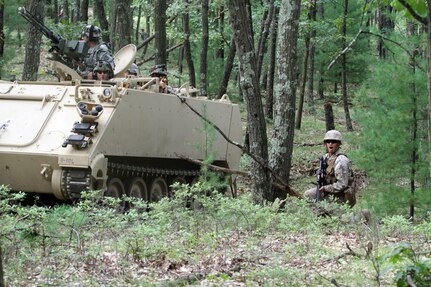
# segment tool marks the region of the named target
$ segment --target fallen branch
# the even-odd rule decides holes
[[[319,143],[304,143],[298,144],[300,143],[295,143],[293,144],[297,146],[308,147],[319,146],[323,144],[321,142]]]
[[[214,171],[220,172],[228,174],[238,174],[244,176],[250,176],[250,173],[248,172],[243,171],[239,170],[234,170],[217,166],[210,164],[204,162],[200,160],[194,159],[193,158],[182,155],[174,154],[179,158],[187,161],[201,166],[205,166]]]
[[[249,156],[257,163],[263,168],[270,173],[277,182],[273,182],[272,185],[277,188],[283,191],[286,191],[289,195],[301,198],[302,195],[290,188],[288,184],[279,176],[275,173],[276,172],[260,159],[253,154],[249,152],[246,148],[237,142],[232,140],[216,125],[200,113],[195,109],[187,102],[187,98],[179,95],[177,95],[181,102],[186,105],[189,109],[218,131],[219,134],[229,143],[241,149],[241,151]]]
[[[346,243],[346,247],[348,250],[348,251],[341,254],[332,259],[328,259],[324,262],[335,261],[333,260],[338,261],[343,258],[347,256],[352,256],[360,258],[364,257],[352,250],[352,248],[348,245],[350,244]]]

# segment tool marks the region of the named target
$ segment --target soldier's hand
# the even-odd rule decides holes
[[[324,186],[323,186],[322,187],[321,186],[319,190],[322,194],[326,191]]]

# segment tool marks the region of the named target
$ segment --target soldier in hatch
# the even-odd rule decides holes
[[[126,78],[129,77],[137,77],[139,73],[139,69],[137,65],[134,63],[132,63],[128,69],[124,74],[124,75]]]
[[[164,64],[159,64],[151,68],[150,73],[150,77],[155,77],[159,79],[159,92],[164,93],[174,93],[174,92],[173,88],[168,85],[167,72],[166,65]]]
[[[99,27],[92,25],[87,25],[84,29],[82,33],[82,39],[87,42],[90,47],[87,54],[82,61],[79,66],[79,72],[81,76],[85,79],[93,79],[93,73],[94,69],[99,61],[103,61],[109,64],[112,71],[114,71],[115,66],[114,62],[113,57],[107,45],[101,42],[101,37],[102,31]]]
[[[113,72],[111,66],[108,62],[104,61],[99,61],[93,71],[93,79],[100,80],[108,80],[114,77]]]
[[[351,207],[356,203],[353,174],[351,170],[350,162],[346,155],[339,150],[342,143],[342,136],[340,132],[336,130],[331,130],[326,133],[323,141],[327,152],[323,157],[326,168],[324,176],[325,184],[317,191],[317,188],[308,189],[303,196],[312,200],[316,199],[317,193],[320,192],[320,198],[325,199],[329,198],[331,196],[337,201],[341,203],[348,203]]]

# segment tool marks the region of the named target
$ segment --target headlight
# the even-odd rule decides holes
[[[103,91],[103,96],[106,98],[104,99],[109,99],[111,96],[111,89],[109,88],[105,88]]]

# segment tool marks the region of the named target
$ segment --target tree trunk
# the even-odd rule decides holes
[[[276,7],[273,19],[271,23],[271,32],[270,39],[271,47],[269,51],[269,57],[268,55],[269,61],[268,67],[267,88],[267,93],[265,111],[267,117],[273,119],[273,105],[274,83],[275,70],[276,52],[277,29],[278,23],[278,19],[279,9],[280,8]]]
[[[310,36],[308,32],[305,36],[304,61],[303,59],[302,71],[301,84],[300,88],[298,108],[297,110],[295,128],[299,130],[301,127],[302,118],[303,110],[303,106],[305,95],[305,89],[307,78],[308,68],[307,70],[308,64],[309,51],[310,43]]]
[[[167,54],[166,50],[167,46],[166,29],[166,21],[167,17],[166,14],[167,4],[166,0],[155,0],[154,18],[155,40],[155,64],[167,64]]]
[[[428,50],[427,48],[428,68],[427,72],[428,80],[428,84],[427,82],[428,88],[428,134],[429,154],[431,159],[431,20],[428,20],[427,27],[427,31],[428,39],[427,37],[428,44],[427,42]],[[430,19],[431,19],[431,0],[427,0],[428,14],[428,19]],[[430,173],[430,177],[431,175],[431,160],[430,161],[430,168],[429,166]]]
[[[135,38],[135,42],[137,43],[139,42],[140,32],[140,24],[142,12],[142,5],[139,5],[138,10],[138,14],[136,26]]]
[[[189,14],[190,13],[186,12],[183,15],[183,27],[185,36],[184,45],[184,51],[187,64],[188,68],[189,78],[189,82],[191,86],[196,87],[196,83],[195,72],[194,64],[192,56],[190,41],[190,37]],[[185,0],[186,2],[187,8],[189,7],[189,0]],[[190,9],[185,9],[187,11]]]
[[[317,94],[319,99],[324,99],[324,81],[323,74],[324,76],[323,69],[324,69],[323,64],[320,64],[319,66],[318,77],[318,81]],[[320,1],[315,5],[317,5],[316,12],[320,19],[324,20],[324,4]]]
[[[209,32],[209,25],[208,21],[209,7],[209,0],[202,0],[202,13],[201,17],[202,21],[202,37],[201,41],[200,64],[200,96],[207,96],[207,56],[208,52]]]
[[[321,70],[318,72],[318,76],[319,80],[318,81],[317,94],[319,98],[320,99],[324,99],[324,84],[323,73]]]
[[[230,45],[229,50],[228,58],[226,60],[223,75],[222,81],[221,81],[217,98],[221,98],[227,91],[227,88],[234,62],[234,60],[236,52],[236,48],[234,39],[232,38]]]
[[[0,58],[2,61],[4,54],[5,37],[4,30],[4,4],[2,3],[0,3]],[[0,68],[0,80],[2,76],[2,68]]]
[[[73,13],[72,21],[73,23],[77,23],[80,19],[80,0],[75,0],[75,3]]]
[[[342,70],[342,96],[346,122],[346,127],[348,131],[353,131],[353,128],[348,105],[347,84],[347,64],[346,53],[343,53],[341,60]],[[344,50],[345,49],[347,45],[346,41],[347,29],[347,24],[348,4],[348,0],[344,0],[344,8],[342,28],[342,50]]]
[[[249,134],[250,148],[250,152],[261,161],[262,165],[267,165],[268,161],[268,150],[265,121],[258,80],[256,73],[256,58],[255,54],[251,26],[251,15],[249,14],[250,8],[247,0],[229,0],[229,17],[233,32],[240,67],[240,87],[246,103],[247,113],[247,123]],[[253,201],[257,204],[262,204],[266,201],[273,201],[273,193],[270,187],[270,180],[269,175],[265,168],[258,163],[253,161],[251,165],[251,177],[253,192]]]
[[[82,0],[82,2],[80,8],[80,21],[85,22],[89,21],[88,20],[88,14],[89,4],[89,0]]]
[[[259,80],[260,78],[262,69],[263,61],[267,39],[274,14],[275,7],[274,2],[274,0],[270,0],[269,6],[267,10],[265,11],[264,15],[267,15],[266,16],[262,21],[261,33],[259,39],[258,43],[257,56],[257,76]]]
[[[410,185],[410,189],[411,197],[410,201],[409,220],[414,221],[415,212],[414,199],[415,192],[416,172],[417,160],[419,152],[418,149],[418,108],[417,99],[418,97],[416,85],[413,81],[410,86],[411,86],[412,112],[411,141],[409,141],[413,144],[410,145],[412,149],[411,152]],[[419,47],[415,44],[411,53],[410,66],[412,71],[412,75],[416,73],[416,68],[417,64],[416,57],[417,56]],[[414,37],[416,33],[415,32],[416,25],[410,21],[407,21],[407,33],[410,37]]]
[[[143,44],[142,58],[145,59],[145,56],[148,49],[149,42],[151,37],[150,36],[150,32],[151,28],[150,26],[151,18],[148,16],[147,15],[145,26],[146,26],[145,31],[143,35],[141,34],[142,35],[143,43],[147,43],[144,45]],[[154,37],[151,38],[154,39]],[[138,48],[139,50],[139,47]]]
[[[297,83],[297,42],[299,31],[299,21],[301,0],[282,0],[279,17],[277,53],[276,82],[274,90],[274,124],[272,140],[272,148],[269,163],[278,176],[288,184],[292,159],[294,133],[295,111],[295,107]],[[287,194],[281,194],[280,197],[284,198]]]
[[[70,22],[69,19],[70,14],[68,0],[63,0],[62,3],[60,11],[60,15],[59,20],[62,21],[66,21],[68,23]]]
[[[3,256],[1,242],[0,245],[0,287],[5,287],[4,279],[3,264]]]
[[[114,0],[112,5],[112,9],[110,21],[110,40],[112,47],[115,47],[118,39],[118,36],[120,36],[115,33],[116,30],[118,9],[118,1],[120,0]]]
[[[97,20],[99,21],[100,25],[101,30],[104,32],[108,32],[109,30],[109,23],[108,23],[105,11],[104,2],[103,0],[94,0],[93,3],[94,8],[93,10]],[[109,41],[110,43],[110,38],[109,33],[102,33],[102,37],[103,41],[108,43]]]
[[[306,91],[307,99],[307,103],[309,107],[311,113],[313,114],[315,113],[314,100],[313,91],[314,93],[314,68],[315,60],[314,62],[315,56],[315,44],[316,30],[312,29],[310,32],[309,47],[308,53],[309,53],[308,61],[307,76],[307,87]],[[316,16],[317,12],[316,5],[316,0],[312,0],[310,4],[309,11],[308,10],[309,17],[310,22],[316,22]]]
[[[58,23],[59,21],[59,9],[58,0],[54,0],[53,3],[52,19],[54,19],[54,23]]]
[[[178,51],[178,59],[177,63],[178,67],[178,71],[179,75],[182,75],[183,71],[183,66],[184,50],[184,46],[181,46]],[[181,86],[181,85],[182,84],[178,85]]]
[[[22,80],[27,81],[36,81],[37,77],[38,69],[40,61],[40,56],[41,42],[42,34],[34,27],[30,24],[28,24],[28,34],[25,52],[25,58],[23,71]],[[35,0],[31,0],[29,3],[28,11],[35,16],[36,19],[43,22],[44,16],[44,9],[45,1]]]
[[[392,7],[391,7],[387,5],[381,5],[377,10],[377,20],[377,25],[381,35],[386,35],[392,30],[393,30],[394,25],[392,19],[391,21],[390,15],[392,11]],[[385,46],[384,45],[384,41],[380,36],[377,40],[377,47],[379,58],[383,59],[386,58],[387,54],[387,50]]]
[[[118,51],[126,45],[131,43],[131,35],[132,27],[130,15],[131,15],[131,10],[130,8],[131,4],[131,0],[117,0],[117,7],[116,22],[117,22],[115,26],[117,30],[113,31],[116,39],[114,47],[114,51]]]
[[[332,104],[329,102],[324,103],[325,117],[326,131],[333,130],[335,129],[334,117],[333,113]]]
[[[225,7],[223,6],[222,5],[219,9],[219,15],[218,20],[217,22],[220,35],[224,36],[225,18],[225,11],[224,13]],[[216,58],[220,59],[224,59],[225,54],[224,47],[226,45],[220,45],[220,46],[216,51]]]

